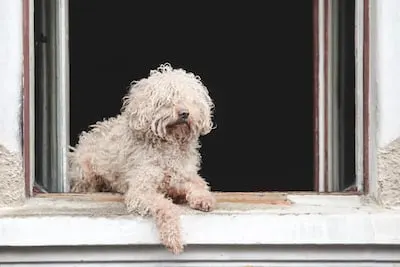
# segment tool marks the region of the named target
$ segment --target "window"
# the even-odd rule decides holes
[[[216,211],[212,216],[190,215],[183,220],[184,227],[188,232],[188,244],[194,245],[182,260],[187,263],[191,260],[213,262],[234,261],[241,264],[254,258],[259,264],[263,259],[270,262],[322,261],[326,262],[363,261],[387,261],[387,247],[378,244],[397,244],[399,239],[393,229],[399,214],[393,209],[382,209],[373,205],[364,205],[359,196],[301,196],[295,193],[288,196],[297,204],[290,207],[275,207],[271,210],[263,211],[251,204],[258,203],[258,196],[276,194],[244,194],[219,194],[226,199],[233,196],[235,202],[241,202],[239,211],[229,203]],[[356,12],[339,5],[341,1],[320,0],[313,2],[313,77],[312,86],[314,125],[312,136],[314,149],[314,190],[321,192],[334,191],[335,187],[345,187],[347,182],[354,182],[354,176],[350,174],[349,181],[342,181],[333,173],[339,173],[344,159],[340,157],[342,147],[355,141],[355,151],[345,155],[355,154],[356,162],[349,161],[349,174],[356,170],[356,184],[361,185],[363,176],[368,177],[368,126],[368,81],[369,55],[368,37],[368,12],[363,13],[363,2],[356,0]],[[105,256],[95,260],[109,261],[123,258],[126,263],[130,258],[136,262],[143,260],[176,262],[180,259],[168,257],[164,250],[159,254],[155,254],[152,246],[149,254],[148,245],[159,245],[159,241],[149,225],[140,220],[125,217],[116,219],[113,215],[122,215],[125,211],[124,206],[107,203],[78,203],[74,201],[55,201],[57,194],[42,194],[41,197],[53,198],[49,202],[36,197],[22,207],[5,210],[3,235],[0,239],[3,245],[11,248],[5,251],[6,258],[11,253],[11,262],[16,256],[19,261],[34,261],[33,255],[43,249],[49,250],[53,256],[49,260],[54,261],[54,252],[67,245],[67,251],[61,251],[63,262],[94,261],[94,251]],[[68,27],[72,26],[72,21],[66,24],[68,16],[65,7],[66,1],[47,1],[46,13],[41,15],[41,8],[36,8],[36,15],[51,19],[46,24],[46,30],[53,24],[55,30],[41,36],[41,31],[36,31],[36,71],[40,71],[41,64],[54,60],[53,71],[41,81],[40,75],[36,75],[37,114],[29,113],[29,101],[24,101],[24,136],[30,133],[29,115],[37,115],[37,148],[54,152],[35,153],[39,175],[43,157],[53,161],[52,165],[44,165],[43,169],[52,168],[58,172],[52,177],[36,176],[38,183],[42,184],[52,192],[63,191],[64,184],[63,167],[65,156],[62,152],[68,142],[68,100],[68,81],[73,82],[73,69],[68,79],[68,58],[74,64],[72,53],[73,45],[71,28],[71,46],[66,49]],[[58,123],[48,124],[47,130],[42,128],[40,120],[52,113],[58,114]],[[347,125],[341,119],[347,111],[338,112],[343,105],[356,114],[354,120],[349,120]],[[343,34],[340,28],[356,20],[356,33]],[[199,224],[212,225],[212,234],[207,236],[197,230]],[[357,65],[350,67],[348,72],[341,72],[348,65],[342,58],[348,59],[351,65],[353,56],[345,56],[356,52]],[[57,81],[47,86],[53,94],[38,92],[47,79]],[[341,49],[335,50],[332,42],[328,42],[335,32],[342,37],[335,42]],[[353,94],[355,88],[354,101],[342,102],[345,93]],[[331,256],[310,258],[310,255],[318,255],[327,251],[334,252]],[[339,46],[342,41],[355,38],[356,42],[353,49],[350,40],[346,46]],[[29,151],[31,139],[24,138],[24,152]],[[367,257],[362,256],[367,248],[379,252]],[[351,16],[343,22],[341,14],[356,13],[355,19]],[[111,231],[99,239],[99,230],[107,228]],[[29,80],[29,69],[25,65],[24,84]],[[27,175],[34,165],[29,166],[30,160],[25,158]],[[41,146],[41,139],[48,140],[48,150]],[[102,195],[102,197],[120,201],[118,196]],[[46,261],[42,252],[36,259],[42,262]],[[338,248],[346,252],[343,257],[338,257]],[[30,253],[26,253],[26,246],[40,246],[31,249]],[[118,251],[119,255],[111,256],[109,249]],[[45,104],[54,107],[40,111]],[[337,85],[342,83],[347,89],[338,89]],[[350,241],[353,248],[352,254],[348,252]],[[94,195],[83,195],[82,198],[91,199]],[[25,56],[28,47],[24,38]],[[285,252],[277,258],[276,251]],[[19,245],[21,254],[14,253]],[[25,100],[29,99],[25,85]],[[242,205],[251,198],[250,205]],[[129,258],[121,254],[121,250],[125,251]],[[48,37],[52,33],[56,35],[54,39]],[[25,19],[24,24],[25,35],[27,23]],[[43,50],[42,56],[38,52],[39,48]],[[331,133],[344,132],[336,136]],[[140,250],[131,249],[139,245]],[[43,228],[49,234],[43,235]],[[288,259],[288,253],[295,256]],[[355,113],[352,105],[356,102]],[[329,6],[337,2],[339,6]],[[353,71],[356,79],[352,81]],[[74,254],[79,250],[82,254]]]
[[[66,176],[66,153],[68,144],[75,145],[79,133],[97,121],[117,114],[121,106],[121,99],[131,81],[147,76],[149,71],[164,62],[169,62],[175,67],[182,67],[201,76],[216,104],[216,130],[202,139],[203,168],[202,173],[215,191],[229,192],[294,191],[339,192],[355,184],[359,192],[363,190],[362,169],[358,168],[358,158],[363,157],[363,141],[358,137],[361,130],[356,121],[362,119],[356,112],[356,90],[363,89],[356,81],[355,27],[356,15],[355,1],[325,1],[311,0],[294,2],[280,1],[269,2],[266,7],[259,2],[219,4],[204,3],[176,8],[172,3],[159,3],[158,8],[148,12],[152,4],[145,1],[121,1],[116,4],[109,2],[71,0],[62,8],[58,2],[35,0],[35,64],[36,183],[49,192],[66,192],[68,187]]]

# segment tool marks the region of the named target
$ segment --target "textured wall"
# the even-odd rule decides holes
[[[5,146],[0,145],[0,206],[8,206],[22,204],[24,200],[24,176],[21,153],[17,152],[11,152],[4,147]]]
[[[22,1],[8,0],[1,0],[0,3],[0,107],[0,206],[22,203],[24,196],[24,179],[22,165],[21,132],[21,110],[22,102],[21,98],[22,80],[23,55],[22,50]]]
[[[400,205],[400,138],[394,141],[388,145],[384,148],[378,150],[378,182],[377,191],[379,200],[385,205]]]
[[[372,134],[376,134],[377,140],[377,172],[376,195],[381,202],[386,205],[400,205],[400,88],[400,14],[400,1],[396,0],[373,0],[371,8],[371,18],[372,22],[371,29],[371,40],[372,44],[371,59],[371,84],[374,91],[373,98],[377,101],[376,106],[372,107],[377,113],[375,113],[377,126]]]

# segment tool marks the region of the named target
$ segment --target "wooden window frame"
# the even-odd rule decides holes
[[[314,178],[314,191],[306,194],[317,194],[321,191],[328,191],[329,161],[328,144],[329,140],[328,131],[328,113],[326,104],[329,91],[328,81],[329,69],[329,21],[331,10],[330,0],[313,0],[313,13],[314,23],[313,32],[315,48],[313,58],[314,70],[314,169],[315,173]],[[355,140],[358,144],[356,164],[358,184],[362,186],[357,192],[341,193],[332,194],[361,194],[369,193],[371,151],[370,146],[370,121],[371,117],[370,110],[370,67],[370,0],[355,0],[357,5],[362,6],[362,13],[359,17],[359,24],[356,30],[356,43],[362,47],[362,54],[357,56],[362,58],[361,66],[356,54],[356,66],[359,70],[358,75],[356,69],[356,93],[359,97],[356,122],[356,135],[361,133],[362,137]],[[23,120],[22,124],[23,138],[23,153],[25,176],[25,191],[27,197],[33,197],[34,163],[34,92],[33,87],[34,83],[33,16],[33,0],[23,0],[23,54],[24,58],[23,67]],[[217,198],[238,202],[256,202],[267,200],[271,203],[280,204],[288,203],[285,198],[281,198],[282,194],[277,192],[269,193],[246,193],[236,192],[234,193],[217,193]],[[45,197],[77,196],[74,194],[49,194]],[[321,107],[321,93],[325,103]],[[320,44],[322,40],[325,44],[322,51]],[[64,154],[67,150],[67,143],[62,150]],[[67,29],[63,34],[68,35]],[[69,83],[65,79],[62,83]],[[100,200],[104,197],[96,197]],[[64,118],[63,124],[67,123]]]

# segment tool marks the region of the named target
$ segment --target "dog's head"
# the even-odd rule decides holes
[[[174,69],[168,64],[163,64],[156,70],[152,70],[149,77],[145,78],[133,83],[128,94],[124,99],[124,103],[122,111],[129,119],[129,126],[134,130],[143,132],[165,140],[171,140],[186,141],[209,133],[212,129],[213,125],[212,118],[214,105],[206,87],[204,86],[199,77],[182,69]]]

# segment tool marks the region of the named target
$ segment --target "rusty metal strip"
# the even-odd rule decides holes
[[[23,141],[22,139],[23,149],[23,153],[25,188],[25,192],[26,196],[31,196],[31,190],[30,183],[31,185],[30,176],[31,167],[30,164],[30,101],[30,61],[30,5],[29,0],[23,0],[23,74],[22,78],[23,86],[23,92],[22,125]]]

